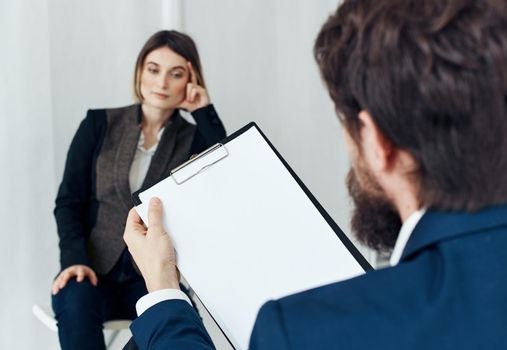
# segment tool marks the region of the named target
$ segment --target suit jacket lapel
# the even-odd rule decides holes
[[[173,116],[169,119],[158,145],[157,149],[151,161],[149,169],[143,182],[142,189],[145,189],[151,186],[165,177],[169,169],[168,168],[174,155],[178,132],[183,123],[183,121],[177,110]]]
[[[129,178],[130,168],[135,155],[140,134],[141,131],[139,121],[140,109],[140,105],[136,105],[125,113],[124,117],[125,119],[123,131],[115,159],[115,172],[116,180],[115,182],[118,195],[122,200],[125,205],[129,208],[133,207],[131,196]]]

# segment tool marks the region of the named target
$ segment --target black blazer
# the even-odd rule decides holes
[[[87,239],[96,222],[100,202],[96,199],[96,164],[108,127],[105,109],[89,110],[86,117],[81,123],[75,135],[68,152],[62,181],[56,199],[54,213],[58,229],[60,253],[60,261],[62,270],[72,265],[79,264],[91,266],[90,260],[87,249]],[[196,129],[188,157],[201,152],[226,136],[225,130],[212,104],[194,111],[192,115],[196,122]],[[140,122],[141,113],[139,105],[138,110],[138,122]]]

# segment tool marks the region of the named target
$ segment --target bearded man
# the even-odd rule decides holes
[[[352,164],[347,184],[357,206],[351,224],[360,240],[377,250],[392,250],[389,267],[346,281],[320,287],[266,303],[259,311],[250,342],[250,349],[497,349],[506,347],[507,305],[507,166],[507,0],[345,0],[323,26],[314,46],[315,57],[341,122]],[[173,248],[161,225],[161,202],[155,199],[151,203],[149,230],[144,227],[135,212],[131,212],[124,237],[152,293],[174,293],[151,304],[131,326],[134,338],[141,349],[206,349],[214,347],[197,314],[187,301],[176,300],[178,281]]]

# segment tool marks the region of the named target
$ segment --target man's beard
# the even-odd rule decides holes
[[[393,249],[402,224],[400,217],[393,205],[371,173],[363,167],[359,166],[357,171],[351,169],[347,176],[347,187],[355,205],[351,221],[351,228],[354,234],[360,242],[373,249],[380,252],[387,252]]]

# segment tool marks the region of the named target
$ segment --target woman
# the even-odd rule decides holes
[[[56,200],[55,214],[60,240],[61,273],[54,280],[52,302],[58,324],[60,342],[63,349],[105,349],[102,328],[104,320],[135,317],[135,301],[147,292],[142,278],[133,264],[122,237],[127,214],[132,205],[130,193],[149,187],[169,175],[170,171],[196,153],[200,152],[225,137],[225,130],[208,97],[195,44],[189,36],[175,31],[160,31],[148,39],[138,56],[135,68],[134,89],[138,104],[114,109],[90,110],[80,126],[69,149],[63,178]],[[197,125],[190,124],[181,117],[180,110],[190,111]]]

